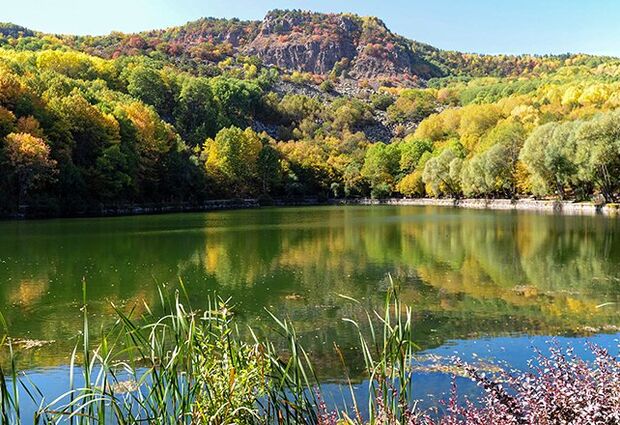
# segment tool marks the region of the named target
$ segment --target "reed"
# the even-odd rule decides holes
[[[218,297],[208,299],[204,310],[192,309],[182,283],[173,297],[167,297],[160,288],[160,314],[156,314],[146,305],[146,313],[141,315],[114,307],[117,319],[111,327],[97,334],[97,344],[92,343],[86,289],[83,284],[83,324],[82,335],[71,356],[68,391],[55,399],[46,401],[43,391],[17,370],[15,356],[5,319],[0,314],[0,323],[5,335],[0,341],[7,350],[11,360],[4,369],[0,366],[0,425],[29,424],[194,424],[269,424],[350,425],[487,424],[486,417],[505,423],[538,423],[529,406],[534,406],[545,388],[551,388],[567,376],[574,387],[584,388],[593,394],[604,394],[596,400],[602,417],[620,413],[620,376],[618,362],[607,354],[600,352],[598,370],[576,360],[567,361],[556,351],[553,363],[539,360],[558,376],[552,383],[545,374],[504,377],[505,382],[513,382],[517,398],[499,390],[488,392],[488,388],[501,389],[500,385],[481,377],[471,368],[471,377],[487,390],[487,396],[479,400],[489,406],[481,410],[473,403],[461,408],[456,402],[456,395],[450,400],[447,416],[434,419],[418,411],[412,392],[414,352],[412,310],[400,300],[398,286],[392,281],[387,291],[384,304],[379,311],[364,309],[360,301],[341,294],[344,301],[354,303],[363,311],[362,319],[343,318],[357,334],[367,376],[368,396],[366,400],[358,400],[349,376],[350,402],[343,401],[338,411],[328,408],[314,367],[291,322],[267,311],[273,322],[272,338],[261,338],[251,329],[241,331],[235,321],[231,300]],[[20,397],[27,397],[38,406],[33,417],[25,418],[20,407]],[[611,393],[598,391],[597,380],[614,389]],[[276,349],[275,335],[286,342],[284,348]],[[339,346],[334,346],[346,370],[346,364]],[[584,375],[587,379],[582,387],[575,385]],[[365,403],[367,415],[359,413]],[[529,393],[528,405],[516,403],[527,399]],[[533,417],[534,422],[524,422],[526,417]],[[576,398],[586,391],[574,391]],[[552,393],[545,400],[557,400]]]

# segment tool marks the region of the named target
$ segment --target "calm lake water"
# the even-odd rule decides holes
[[[402,299],[414,308],[416,340],[423,354],[477,356],[490,360],[502,360],[519,368],[532,353],[529,347],[542,345],[553,335],[568,336],[576,346],[593,334],[597,342],[616,349],[620,313],[620,220],[603,217],[556,216],[527,213],[464,210],[432,207],[341,207],[283,208],[153,216],[14,222],[0,222],[0,310],[8,322],[12,337],[56,342],[19,353],[19,366],[30,369],[38,381],[58,387],[81,327],[82,281],[86,282],[92,328],[104,327],[112,321],[112,303],[144,312],[144,304],[158,305],[158,284],[173,292],[182,278],[195,308],[204,306],[209,293],[232,298],[239,320],[268,334],[273,325],[264,309],[293,321],[320,368],[321,378],[334,382],[344,376],[331,342],[339,342],[352,369],[361,363],[355,331],[341,317],[360,318],[363,311],[337,294],[355,297],[367,308],[381,307],[390,276],[402,286]],[[438,396],[449,387],[449,378],[435,373],[420,373],[420,392]]]

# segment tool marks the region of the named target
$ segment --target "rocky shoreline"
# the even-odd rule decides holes
[[[91,207],[65,214],[52,214],[38,213],[25,206],[21,207],[19,213],[0,215],[0,219],[32,219],[72,217],[105,217],[211,211],[243,209],[252,209],[264,207],[310,206],[331,205],[391,205],[414,206],[433,206],[474,209],[534,211],[570,215],[600,215],[620,217],[620,204],[597,204],[589,202],[582,202],[551,200],[519,199],[515,200],[507,199],[474,199],[394,198],[382,199],[362,198],[321,200],[317,198],[285,199],[271,199],[267,201],[254,198],[242,199],[212,200],[197,204],[193,203],[159,204],[132,204]]]
[[[330,201],[331,204],[342,205],[401,205],[424,206],[440,206],[457,208],[478,209],[535,211],[574,215],[597,215],[620,216],[620,204],[597,204],[589,202],[559,201],[561,200],[509,199],[448,199],[418,198],[414,199],[404,198],[376,199],[360,198],[358,199],[339,199]]]
[[[256,199],[230,199],[226,200],[212,200],[199,203],[164,203],[130,204],[101,205],[97,206],[92,205],[86,206],[83,209],[65,212],[52,212],[42,211],[35,207],[24,205],[20,207],[19,212],[3,214],[5,215],[0,214],[0,219],[15,219],[19,220],[28,219],[65,218],[96,217],[107,217],[141,215],[210,211],[238,209],[259,208],[261,203]]]
[[[36,206],[22,205],[19,212],[0,214],[0,219],[16,220],[62,218],[108,217],[142,215],[150,215],[191,212],[202,212],[226,210],[254,209],[264,207],[307,206],[325,205],[328,203],[317,198],[308,197],[296,199],[271,199],[247,198],[212,200],[196,203],[146,203],[103,205],[90,205],[78,210],[63,212],[51,212],[39,210]]]

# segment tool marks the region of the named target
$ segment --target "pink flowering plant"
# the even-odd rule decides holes
[[[485,392],[479,399],[456,404],[456,392],[451,397],[446,415],[435,421],[425,422],[445,425],[460,424],[609,424],[620,424],[620,362],[606,350],[593,344],[589,347],[595,359],[589,362],[575,355],[572,348],[562,349],[556,344],[551,344],[549,356],[538,351],[535,360],[530,362],[530,370],[526,372],[501,374],[501,379],[491,379],[471,367],[467,367],[470,376]]]

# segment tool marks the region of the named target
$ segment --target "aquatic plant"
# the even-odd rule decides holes
[[[476,367],[454,359],[454,363],[484,390],[480,397],[462,400],[455,385],[442,411],[420,412],[412,393],[414,350],[411,308],[401,303],[397,285],[391,282],[381,311],[365,311],[365,320],[344,319],[357,331],[369,388],[367,400],[359,400],[348,376],[350,395],[337,410],[328,406],[310,358],[291,323],[271,313],[275,331],[287,344],[276,349],[275,338],[259,338],[252,330],[242,331],[236,326],[230,299],[210,298],[204,311],[190,309],[182,283],[174,298],[168,299],[159,291],[163,314],[156,315],[147,306],[145,314],[139,316],[132,310],[125,312],[115,307],[118,320],[112,327],[99,335],[97,345],[92,345],[86,294],[84,290],[83,327],[81,341],[71,355],[69,391],[53,400],[46,400],[41,390],[17,369],[11,339],[5,336],[1,341],[11,359],[9,366],[0,370],[0,424],[38,423],[105,424],[258,424],[367,425],[610,424],[620,423],[620,362],[604,349],[591,345],[594,362],[586,362],[567,349],[552,345],[549,356],[539,352],[531,362],[529,371],[498,371],[489,377]],[[19,397],[28,397],[38,406],[33,418],[23,417]],[[337,345],[336,351],[345,367],[344,356]],[[359,301],[343,295],[347,301],[361,305]],[[6,325],[0,314],[0,323],[6,330]]]

